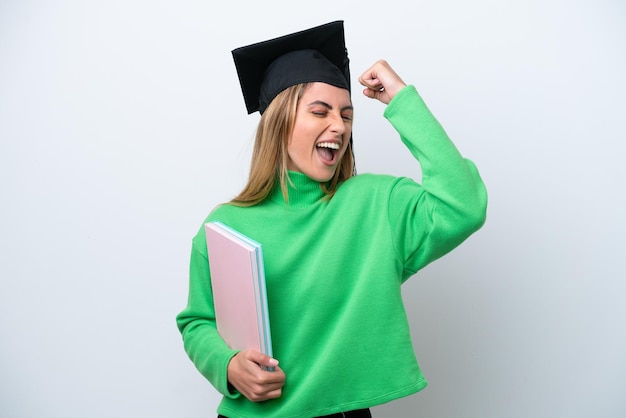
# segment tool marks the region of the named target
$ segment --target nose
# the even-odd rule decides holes
[[[333,114],[331,118],[330,117],[331,123],[329,128],[331,132],[336,133],[339,135],[343,135],[346,131],[346,129],[345,122],[340,114]]]

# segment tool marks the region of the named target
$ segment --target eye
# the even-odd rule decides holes
[[[312,111],[312,113],[313,115],[322,117],[327,115],[328,112],[324,111]]]
[[[342,114],[342,118],[346,121],[352,121],[352,115],[348,114]]]

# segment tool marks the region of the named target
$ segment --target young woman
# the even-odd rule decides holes
[[[263,249],[274,359],[253,350],[236,351],[227,346],[216,330],[205,236],[202,228],[193,239],[188,306],[176,318],[188,354],[200,372],[224,395],[217,412],[225,417],[306,417],[337,416],[370,417],[369,408],[419,391],[427,385],[416,360],[401,295],[401,284],[429,263],[455,248],[484,223],[487,199],[485,188],[473,163],[463,158],[412,86],[405,83],[385,60],[378,61],[358,78],[365,96],[386,104],[384,115],[422,167],[422,182],[387,175],[355,174],[352,147],[353,111],[342,21],[248,47],[245,54],[267,56],[262,77],[248,84],[246,70],[237,65],[249,111],[261,111],[248,184],[231,202],[215,208],[204,221],[218,220],[263,244]],[[322,41],[340,50],[343,57],[331,59],[319,41],[329,31],[338,31],[340,38]]]

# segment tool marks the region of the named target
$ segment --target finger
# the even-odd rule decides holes
[[[281,397],[282,393],[282,387],[278,387],[278,388],[270,390],[265,390],[268,388],[264,388],[258,391],[252,390],[246,394],[243,395],[253,402],[260,402],[265,401],[269,399],[275,399]]]
[[[273,371],[267,372],[263,376],[263,380],[265,384],[272,385],[277,385],[274,387],[282,387],[284,384],[286,379],[286,375],[280,367],[276,366]]]
[[[372,89],[367,88],[363,90],[363,94],[367,97],[373,99],[377,99],[377,94],[379,94],[379,91],[376,91]]]
[[[368,74],[367,72],[359,78],[359,82],[364,86],[370,89],[377,90],[382,89],[383,85],[380,79],[378,79],[375,75],[371,74]]]
[[[388,103],[389,99],[388,101],[387,95],[385,89],[381,89],[376,91],[371,89],[365,89],[364,88],[363,93],[368,98],[377,100],[383,103]]]
[[[359,77],[359,82],[363,85],[369,88],[378,89],[382,88],[384,84],[384,80],[388,65],[385,60],[378,60]]]
[[[276,372],[261,372],[258,380],[251,382],[247,397],[256,402],[280,397],[282,395],[282,391],[285,381],[285,374],[280,368],[276,367]]]
[[[280,398],[282,394],[282,387],[281,387],[277,389],[269,392],[266,395],[266,400],[269,399],[273,399]]]

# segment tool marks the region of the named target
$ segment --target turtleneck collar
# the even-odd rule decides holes
[[[289,171],[286,183],[288,194],[288,206],[292,208],[301,208],[309,206],[325,196],[325,194],[321,188],[320,183],[299,172]],[[283,196],[279,181],[277,182],[271,195],[270,200],[275,203],[283,205],[287,204]]]

